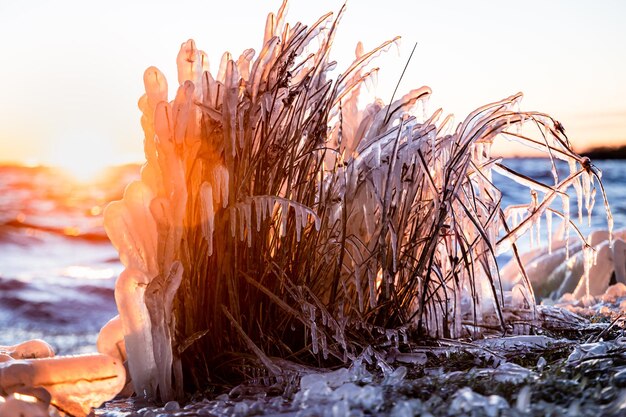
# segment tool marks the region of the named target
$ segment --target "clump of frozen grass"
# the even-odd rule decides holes
[[[424,120],[414,112],[431,94],[429,87],[416,88],[388,105],[378,100],[362,108],[357,107],[360,86],[378,71],[369,67],[373,58],[397,40],[386,42],[368,53],[358,44],[355,61],[334,80],[327,77],[334,64],[328,57],[339,18],[329,13],[310,26],[286,24],[284,3],[276,14],[268,15],[262,51],[246,50],[237,58],[225,52],[217,72],[210,72],[207,57],[191,40],[184,43],[178,56],[178,84],[174,101],[168,101],[168,85],[162,73],[152,66],[144,74],[146,93],[140,100],[146,160],[140,180],[129,185],[122,200],[111,204],[105,212],[105,227],[126,268],[116,284],[116,297],[124,329],[131,374],[137,393],[166,400],[197,389],[259,375],[259,363],[271,374],[280,375],[286,362],[326,366],[353,361],[368,345],[396,344],[421,335],[450,338],[477,334],[486,329],[508,329],[507,320],[534,319],[534,300],[528,280],[520,282],[506,300],[500,283],[495,256],[499,249],[514,247],[517,238],[536,226],[555,198],[565,201],[563,213],[550,209],[570,224],[566,191],[571,184],[590,196],[597,174],[589,163],[574,153],[560,124],[546,114],[517,111],[521,93],[479,108],[455,128],[439,109]],[[491,144],[506,136],[570,163],[571,175],[561,179],[554,168],[554,184],[540,184],[513,171],[491,156]],[[506,211],[500,206],[501,194],[491,181],[493,171],[506,175],[536,191],[524,210]],[[535,124],[538,139],[521,133],[519,125]]]

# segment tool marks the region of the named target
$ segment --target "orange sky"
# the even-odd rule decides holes
[[[181,43],[191,37],[209,54],[215,68],[224,49],[237,55],[248,46],[259,50],[267,11],[278,9],[279,0],[265,2],[236,0],[219,3],[207,0],[161,1],[112,0],[98,3],[73,0],[47,1],[37,0],[26,2],[0,2],[0,161],[58,164],[73,160],[86,166],[142,159],[142,135],[136,103],[142,92],[143,69],[154,64],[166,73],[171,85],[176,81],[175,58]],[[458,121],[476,107],[523,90],[525,94],[522,109],[547,111],[562,122],[578,151],[590,146],[626,143],[626,24],[626,2],[620,0],[596,2],[567,0],[512,2],[468,0],[448,1],[380,0],[351,0],[337,36],[334,55],[341,67],[346,66],[359,39],[368,49],[398,34],[404,37],[398,53],[392,51],[377,62],[381,69],[376,95],[388,100],[414,43],[418,42],[416,53],[399,90],[428,84],[435,92],[429,105],[455,114]],[[326,11],[339,9],[342,0],[292,1],[288,20],[310,22]]]

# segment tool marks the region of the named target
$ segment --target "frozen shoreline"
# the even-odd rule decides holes
[[[298,384],[298,377],[267,386],[245,384],[210,399],[198,398],[185,405],[171,403],[160,407],[133,400],[121,400],[109,402],[94,413],[100,417],[211,416],[274,416],[293,417],[316,416],[364,416],[368,415],[402,417],[418,415],[425,416],[555,416],[576,415],[581,416],[618,415],[626,406],[626,340],[623,336],[623,323],[612,323],[607,316],[601,322],[575,328],[553,330],[550,334],[486,339],[474,343],[448,342],[446,347],[414,349],[414,353],[390,354],[386,365],[358,361],[351,367],[318,374],[307,374]]]

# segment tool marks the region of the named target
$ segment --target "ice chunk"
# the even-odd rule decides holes
[[[493,378],[495,381],[515,384],[518,384],[532,377],[536,377],[536,375],[531,371],[519,365],[509,362],[504,362],[497,367],[494,371]]]
[[[602,301],[614,303],[620,298],[626,297],[626,286],[621,281],[615,284],[608,287],[608,288],[602,297]]]
[[[331,410],[331,416],[334,417],[340,417],[347,416],[349,412],[350,408],[348,404],[347,400],[343,399],[336,402],[332,405]]]
[[[558,340],[544,335],[522,335],[518,336],[497,338],[489,338],[475,341],[474,343],[480,346],[484,346],[492,350],[502,352],[521,352],[526,353],[532,350],[542,350],[547,349],[558,342]]]
[[[614,344],[611,342],[600,342],[596,343],[589,343],[576,346],[573,352],[569,356],[566,364],[575,366],[587,360],[594,358],[602,359],[603,358],[607,358],[607,354],[614,348]]]
[[[455,393],[448,412],[453,415],[457,414],[462,415],[473,415],[482,411],[489,417],[495,417],[501,414],[499,410],[508,409],[509,405],[505,399],[496,395],[491,395],[486,397],[474,392],[470,387],[463,387]]]
[[[48,405],[33,396],[27,396],[17,393],[19,394],[11,394],[4,399],[0,396],[0,416],[13,417],[13,416],[26,417],[49,417],[50,415],[48,411]]]
[[[330,395],[332,391],[328,384],[327,379],[321,374],[314,373],[305,375],[301,378],[300,385],[301,390],[296,397],[302,401],[306,401],[317,398],[324,398]]]
[[[122,322],[119,315],[116,315],[103,326],[99,333],[96,344],[98,352],[104,354],[111,356],[120,360],[123,362],[127,359],[126,349],[124,341],[124,334],[122,326]]]
[[[412,399],[410,400],[402,400],[397,402],[392,409],[390,415],[392,417],[412,417],[420,414],[424,408],[421,401],[418,399]]]
[[[164,406],[164,411],[176,411],[180,409],[180,406],[178,402],[176,401],[168,401]]]
[[[345,399],[349,400],[352,404],[356,404],[356,398],[360,395],[362,388],[351,382],[348,382],[338,387],[333,393],[333,397],[339,399]]]
[[[156,385],[157,365],[154,359],[153,343],[150,317],[145,302],[145,294],[149,279],[142,271],[135,269],[125,269],[120,275],[116,283],[115,294],[118,311],[122,312],[121,318],[125,344],[129,361],[129,370],[135,391],[138,395],[151,397],[155,395]]]
[[[427,363],[428,359],[425,353],[421,352],[417,352],[413,353],[396,353],[393,358],[398,362],[417,365],[424,365]]]
[[[348,382],[349,381],[353,380],[353,376],[348,369],[344,368],[339,368],[337,370],[323,374],[328,384],[332,388],[336,388]]]
[[[386,376],[383,382],[383,385],[399,385],[404,379],[407,373],[407,368],[403,366],[398,366],[400,367],[396,368],[393,372]]]
[[[373,385],[365,385],[360,391],[356,399],[357,404],[366,410],[373,412],[378,410],[382,406],[383,402],[383,391],[382,387]]]
[[[145,70],[143,79],[148,103],[151,113],[153,112],[159,102],[163,101],[167,101],[168,89],[167,80],[160,70],[152,66]]]
[[[0,354],[4,354],[14,359],[22,359],[45,358],[53,357],[55,354],[53,349],[49,344],[42,340],[38,339],[35,339],[27,341],[11,346],[0,346]]]
[[[541,372],[545,367],[547,363],[546,359],[543,356],[538,359],[536,366],[538,370],[539,371]]]
[[[616,238],[613,242],[613,258],[614,264],[615,278],[618,283],[622,283],[626,284],[626,242],[620,238]]]
[[[98,407],[105,401],[113,398],[125,385],[126,374],[122,362],[118,359],[103,354],[92,354],[88,355],[10,361],[0,364],[0,390],[7,393],[21,392],[24,388],[43,387],[51,396],[51,404],[60,409],[70,414],[79,417],[85,416],[90,413],[92,407]]]
[[[520,411],[525,413],[529,411],[530,407],[531,395],[531,389],[529,385],[525,385],[519,392],[517,397],[516,404],[516,408]]]

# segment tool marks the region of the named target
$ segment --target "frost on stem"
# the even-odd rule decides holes
[[[428,115],[425,104],[432,91],[427,87],[415,88],[387,106],[380,100],[358,107],[359,88],[378,72],[371,61],[396,41],[387,41],[368,53],[359,45],[354,61],[336,80],[330,79],[329,51],[340,16],[325,15],[310,26],[285,24],[285,3],[276,15],[269,15],[260,52],[247,48],[237,59],[225,52],[214,77],[206,56],[191,40],[182,44],[178,59],[178,84],[173,101],[168,101],[168,84],[160,71],[151,66],[144,75],[146,93],[140,100],[146,160],[139,182],[129,185],[122,201],[111,204],[105,215],[106,229],[126,268],[117,283],[116,294],[127,345],[131,375],[138,393],[167,400],[210,383],[232,382],[247,374],[250,366],[262,366],[274,373],[271,357],[288,357],[294,362],[331,364],[353,360],[361,355],[363,346],[375,345],[383,335],[398,344],[397,332],[413,338],[426,334],[437,337],[477,335],[490,328],[507,329],[506,311],[512,298],[503,292],[495,257],[531,229],[539,235],[541,218],[545,213],[549,230],[553,200],[563,199],[563,213],[553,210],[569,226],[567,190],[571,184],[588,196],[590,184],[587,174],[599,179],[572,150],[566,137],[547,114],[518,111],[521,93],[481,107],[456,126],[440,109]],[[562,179],[554,169],[554,184],[542,184],[512,170],[490,153],[493,141],[513,139],[571,164],[571,175]],[[501,193],[492,182],[494,172],[506,175],[534,192],[529,204],[508,209],[500,206]],[[533,291],[527,279],[516,287],[513,307],[533,311]],[[540,126],[538,137],[524,136],[518,127],[527,122]],[[593,200],[585,197],[589,211]]]

